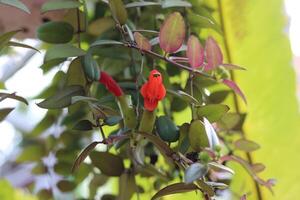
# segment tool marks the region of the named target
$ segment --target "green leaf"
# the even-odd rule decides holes
[[[87,83],[83,69],[82,63],[80,58],[75,58],[70,64],[66,75],[66,81],[67,85],[79,85],[83,87],[85,87]]]
[[[208,165],[209,168],[214,170],[216,171],[227,172],[233,174],[235,174],[233,170],[228,167],[225,166],[216,162],[209,162]]]
[[[219,104],[223,102],[227,97],[230,93],[230,91],[226,90],[220,90],[222,91],[218,91],[211,93],[209,97],[208,97],[210,102],[214,104]]]
[[[192,163],[185,171],[184,183],[189,184],[202,177],[205,176],[208,171],[208,167],[200,163]]]
[[[188,12],[188,19],[192,28],[210,28],[221,34],[223,34],[222,33],[221,29],[219,25],[215,23],[216,22],[212,20],[205,16],[199,15],[192,12]]]
[[[42,157],[46,156],[47,153],[44,146],[41,144],[33,144],[29,146],[26,146],[18,157],[16,161],[21,163],[22,162],[37,161],[41,161]]]
[[[86,131],[93,130],[94,124],[88,120],[82,120],[78,122],[78,124],[77,122],[73,128],[73,130]]]
[[[0,91],[0,102],[4,100],[5,99],[9,98],[12,99],[25,103],[27,105],[28,105],[28,101],[24,98],[20,96],[18,96],[14,93],[1,93]]]
[[[121,157],[110,153],[108,152],[101,152],[95,151],[90,154],[91,161],[92,159],[92,163],[95,167],[99,168],[102,173],[108,176],[119,176],[123,173],[125,168],[124,167],[123,161]]]
[[[130,200],[132,197],[136,192],[137,186],[135,180],[134,174],[129,172],[130,173],[124,173],[120,176],[119,181],[119,191],[118,200]]]
[[[215,122],[222,118],[229,110],[229,107],[227,105],[217,104],[211,104],[203,106],[197,108],[197,114],[199,118],[203,117],[207,118],[210,122]]]
[[[156,128],[157,132],[161,139],[167,142],[176,142],[179,138],[179,131],[177,127],[171,119],[167,116],[161,116],[157,118],[156,123]]]
[[[178,148],[179,152],[183,153],[183,154],[187,152],[189,147],[190,147],[189,138],[188,140],[188,135],[190,124],[186,123],[185,123],[180,126],[180,135],[178,144]]]
[[[148,39],[144,37],[141,33],[137,32],[135,32],[134,35],[134,39],[140,49],[148,51],[152,50],[150,49],[152,48],[150,43]]]
[[[235,140],[234,144],[237,149],[247,152],[250,152],[258,150],[260,147],[260,145],[256,143],[253,141],[252,141],[245,139],[240,139],[236,141]]]
[[[0,122],[4,120],[7,116],[14,108],[4,108],[0,109]]]
[[[98,81],[100,79],[100,75],[99,66],[97,62],[92,56],[90,53],[87,53],[81,60],[85,74],[89,77],[88,78],[94,81]]]
[[[59,45],[55,45],[49,48],[47,52],[46,51],[45,60],[46,62],[50,60],[57,59],[73,57],[81,56],[85,55],[86,52],[85,51],[74,46],[70,44],[57,44]]]
[[[174,12],[167,17],[164,22],[160,29],[159,38],[159,42],[160,46],[165,52],[169,53],[173,53],[177,51],[182,45],[184,41],[185,37],[185,23],[183,18],[179,12]]]
[[[192,7],[191,3],[188,2],[183,0],[163,0],[162,3],[162,8],[178,7]]]
[[[50,11],[65,9],[70,9],[77,8],[81,6],[80,2],[75,0],[50,0],[52,1],[48,1],[42,5],[41,12],[44,13]]]
[[[19,9],[29,14],[30,14],[30,12],[27,6],[24,4],[19,0],[0,0],[0,4],[3,4],[18,8]]]
[[[194,103],[192,104],[200,105],[199,101],[192,96],[185,92],[180,90],[175,91],[168,89],[167,90],[168,93],[178,97],[183,100],[189,103]]]
[[[91,22],[88,27],[88,32],[93,35],[98,37],[105,33],[106,32],[111,29],[115,26],[114,20],[109,17],[105,17],[97,19],[96,20]]]
[[[189,129],[189,139],[191,146],[195,151],[200,152],[202,148],[208,147],[210,146],[208,137],[207,136],[204,124],[203,123],[201,120],[196,120],[192,122]]]
[[[128,16],[127,17],[127,12],[122,0],[109,0],[109,4],[114,20],[122,25],[124,25],[126,23]]]
[[[84,95],[84,90],[81,86],[75,85],[71,85],[73,86],[69,86],[59,91],[53,96],[52,96],[37,104],[39,107],[49,109],[58,109],[66,107],[70,105],[71,105],[72,102],[71,101],[73,96]]]
[[[69,192],[73,191],[76,187],[76,184],[74,182],[66,180],[62,180],[57,183],[57,187],[58,187],[60,191],[65,192]]]
[[[32,168],[31,172],[36,175],[39,175],[47,173],[47,167],[42,163],[41,162],[37,163],[34,167],[35,168]]]
[[[8,43],[13,37],[14,35],[21,31],[22,30],[17,30],[13,31],[7,32],[1,35],[0,36],[0,50],[2,50]]]
[[[89,191],[90,197],[94,197],[96,195],[97,191],[98,190],[100,186],[104,185],[108,180],[108,177],[102,174],[95,174],[91,181],[89,185]]]
[[[71,170],[70,170],[72,166],[73,165],[68,162],[64,161],[58,161],[54,166],[54,171],[59,174],[62,175],[69,175],[71,174]]]
[[[54,44],[67,43],[71,41],[73,37],[74,32],[74,28],[69,23],[61,21],[53,21],[45,23],[38,27],[37,32],[37,37],[41,40],[45,42]]]
[[[118,41],[112,40],[96,40],[95,42],[91,44],[90,48],[104,45],[123,45],[123,43]]]
[[[178,183],[174,183],[176,184],[169,185],[157,192],[151,199],[151,200],[155,200],[161,198],[161,197],[173,194],[180,193],[188,192],[196,190],[199,190],[198,186],[194,184]]]
[[[140,2],[132,2],[125,5],[126,8],[133,8],[138,7],[153,6],[159,6],[162,4],[159,2],[150,2],[142,1]]]
[[[9,41],[7,44],[7,46],[14,47],[18,47],[30,49],[34,50],[38,52],[41,52],[39,50],[34,47],[31,46],[26,44],[15,42]]]
[[[260,163],[255,163],[251,165],[252,170],[256,173],[259,173],[265,170],[265,168],[266,168],[264,164]]]

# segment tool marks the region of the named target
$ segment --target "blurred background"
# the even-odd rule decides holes
[[[235,63],[247,68],[247,72],[240,72],[236,73],[237,81],[247,97],[249,103],[242,108],[249,113],[245,126],[247,136],[261,145],[261,150],[254,153],[254,160],[263,162],[267,168],[262,175],[266,177],[274,177],[277,181],[273,195],[263,189],[264,199],[292,200],[298,199],[300,186],[298,179],[300,176],[298,155],[300,144],[300,53],[300,0],[255,0],[251,1],[235,0],[228,3],[232,6],[225,6],[224,13],[228,18],[225,24],[229,29],[228,38],[232,51],[232,58]],[[40,101],[37,97],[43,90],[49,86],[58,68],[66,71],[66,66],[61,65],[45,73],[40,67],[43,63],[44,51],[39,52],[21,48],[12,48],[9,54],[0,55],[0,88],[3,89],[5,84],[6,91],[14,92],[30,101],[28,106],[15,100],[7,99],[0,103],[0,108],[16,107],[0,124],[0,200],[17,199],[36,199],[35,195],[23,189],[34,180],[38,182],[35,188],[35,193],[44,188],[48,188],[54,185],[61,177],[54,172],[50,172],[46,175],[32,175],[31,171],[34,165],[30,164],[17,165],[13,162],[20,152],[19,145],[22,141],[23,134],[31,132],[46,114],[46,110],[40,108],[35,104]],[[42,43],[35,39],[35,28],[46,20],[58,19],[62,16],[60,12],[45,16],[40,14],[39,9],[44,0],[23,1],[32,11],[31,15],[16,9],[0,4],[0,33],[22,27],[27,31],[13,40],[20,41],[39,49]],[[232,187],[237,191],[248,183],[252,185],[250,180],[244,178],[249,176],[236,166],[237,170]],[[81,186],[77,191],[79,197],[84,197],[88,194],[87,183],[83,182]],[[71,199],[76,198],[71,194],[61,193],[57,189],[57,199]],[[44,131],[43,135],[54,134],[60,126],[51,126]],[[108,190],[114,190],[111,182],[105,188],[96,192],[99,198]],[[54,165],[55,157],[51,154],[43,159],[49,165]],[[225,4],[231,0],[224,0]]]

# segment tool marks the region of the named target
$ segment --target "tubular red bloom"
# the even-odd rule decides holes
[[[108,90],[116,96],[118,97],[119,96],[123,95],[123,92],[121,88],[120,87],[112,77],[105,72],[101,71],[101,75],[99,81],[101,83],[105,85]]]
[[[163,99],[165,97],[166,91],[164,86],[162,82],[162,77],[159,71],[155,70],[152,70],[150,73],[148,80],[142,87],[141,89],[141,93],[144,98],[144,106],[146,110],[151,111],[155,110],[157,106],[159,101]]]

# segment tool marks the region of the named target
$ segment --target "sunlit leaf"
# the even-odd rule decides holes
[[[19,9],[29,14],[31,13],[27,6],[19,0],[0,0],[0,4],[3,4],[11,6]]]
[[[197,68],[201,66],[203,64],[204,60],[204,50],[200,42],[196,36],[191,35],[188,40],[187,47],[187,52],[186,52],[190,66],[193,68]]]
[[[179,0],[163,0],[162,3],[162,8],[178,7],[190,7],[192,6],[191,3],[187,2],[189,1]]]
[[[209,141],[204,124],[201,120],[194,120],[191,124],[189,130],[189,141],[191,146],[195,151],[200,152],[202,148],[208,147],[210,146]]]
[[[173,194],[180,193],[188,192],[192,191],[199,190],[198,186],[194,184],[178,183],[174,183],[176,184],[169,185],[157,192],[151,199],[151,200],[155,200],[161,198],[161,197]]]
[[[216,41],[211,37],[208,37],[207,41],[206,39],[205,50],[205,56],[207,63],[207,67],[206,65],[205,70],[210,70],[215,69],[215,68],[223,63],[223,56],[220,48]]]
[[[204,117],[203,120],[206,132],[208,139],[209,140],[210,148],[214,149],[216,147],[220,145],[219,139],[217,134],[214,128],[210,122]]]
[[[151,49],[151,45],[147,38],[146,38],[140,33],[139,32],[135,32],[134,35],[134,37],[135,41],[140,49],[150,51]]]
[[[51,0],[46,2],[42,5],[41,12],[44,13],[49,11],[65,9],[69,9],[76,8],[80,7],[81,3],[80,5],[79,1],[73,0],[63,0],[65,1],[57,0]]]
[[[210,122],[214,122],[219,120],[220,119],[229,111],[229,107],[227,105],[217,104],[209,104],[207,105],[198,107],[197,109],[197,113],[199,117],[203,117],[207,118]]]
[[[244,139],[240,139],[236,141],[235,140],[234,144],[236,148],[243,151],[250,152],[257,150],[260,148],[260,145],[256,143],[253,141],[248,140]]]
[[[177,51],[182,45],[185,38],[185,23],[183,18],[179,12],[174,12],[167,17],[164,22],[160,29],[159,38],[159,42],[160,46],[165,52],[169,53],[173,53]]]
[[[220,164],[216,162],[209,162],[208,165],[209,168],[215,170],[215,171],[219,171],[228,172],[232,174],[235,174],[233,170],[228,167],[227,167],[224,165]]]

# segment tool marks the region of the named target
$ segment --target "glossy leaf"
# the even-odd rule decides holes
[[[162,8],[180,7],[192,7],[191,3],[187,2],[189,1],[181,0],[163,0],[162,3]]]
[[[82,120],[78,122],[78,124],[77,122],[73,128],[73,130],[86,131],[92,130],[94,126],[93,123],[92,123],[88,120]]]
[[[112,14],[113,17],[115,21],[116,21],[122,25],[126,23],[128,16],[127,17],[127,12],[124,5],[122,0],[109,0],[109,4]]]
[[[207,166],[204,165],[200,163],[192,163],[185,171],[185,175],[184,180],[186,184],[189,184],[202,177],[205,176],[208,171]]]
[[[119,123],[121,123],[119,122],[123,119],[122,118],[121,116],[112,116],[105,118],[104,121],[105,124],[111,126],[113,126]]]
[[[177,127],[174,123],[169,117],[165,116],[161,116],[157,118],[156,123],[156,128],[157,132],[161,139],[167,142],[174,142],[178,140],[179,138],[179,131]]]
[[[150,51],[151,49],[151,45],[147,38],[144,37],[141,33],[137,32],[135,32],[134,35],[135,42],[136,42],[139,48],[143,50]]]
[[[0,110],[0,122],[4,120],[14,108],[3,108],[1,109]]]
[[[246,98],[244,94],[238,86],[234,81],[228,80],[224,79],[226,80],[223,80],[223,83],[233,90],[234,92],[242,98],[245,103],[247,103],[247,102]]]
[[[80,165],[85,159],[93,150],[100,142],[94,142],[90,144],[79,154],[79,155],[76,159],[72,167],[71,171],[74,172]]]
[[[3,4],[11,6],[19,9],[29,14],[31,13],[27,6],[19,0],[0,0],[0,4]]]
[[[48,1],[42,5],[41,12],[44,13],[50,11],[65,9],[71,9],[80,7],[81,4],[78,1],[74,0],[62,0],[64,1],[58,0],[50,0],[52,1]]]
[[[198,117],[203,117],[207,118],[210,122],[215,122],[222,118],[224,115],[225,114],[229,111],[229,107],[227,105],[217,104],[207,104],[209,105],[202,106],[197,108],[197,113]]]
[[[206,132],[209,142],[210,148],[214,149],[218,146],[220,145],[219,139],[217,134],[214,128],[210,122],[204,117],[204,119],[203,119]]]
[[[205,49],[205,56],[207,63],[207,67],[206,65],[205,70],[212,70],[214,69],[223,63],[223,56],[220,48],[216,41],[211,37],[207,37],[209,38],[206,40]]]
[[[200,120],[196,120],[192,122],[189,129],[189,141],[191,146],[195,151],[200,152],[202,148],[208,147],[210,146],[205,127],[202,121]]]
[[[165,187],[156,193],[151,199],[151,200],[155,200],[168,195],[172,195],[172,194],[188,192],[192,191],[199,190],[198,186],[194,184],[178,183],[174,183],[176,184],[169,185]]]
[[[58,44],[63,43],[67,43],[71,41],[73,37],[74,31],[73,27],[68,23],[66,22],[58,21],[54,21],[52,22],[48,22],[41,25],[37,30],[37,37],[41,40],[48,43]]]
[[[108,176],[120,176],[124,171],[124,166],[123,161],[121,157],[107,152],[101,152],[95,151],[89,154],[92,161],[92,163],[95,167],[99,168],[102,173]]]
[[[75,85],[71,86],[69,86],[59,91],[53,96],[52,96],[37,104],[39,107],[49,109],[57,109],[66,107],[70,105],[71,105],[72,102],[71,101],[73,96],[84,95],[84,90],[81,86]]]
[[[187,52],[186,52],[188,60],[189,63],[192,68],[197,68],[201,67],[204,61],[204,50],[200,42],[196,36],[191,35],[188,40],[187,47]]]
[[[234,144],[237,149],[247,152],[251,152],[259,149],[260,147],[261,146],[253,141],[248,140],[244,139],[240,139],[236,141],[235,140]]]
[[[231,174],[235,174],[233,170],[231,168],[227,167],[224,165],[220,164],[216,162],[209,162],[208,165],[209,168],[214,170],[216,171],[220,171],[227,172]]]
[[[182,45],[185,38],[185,23],[183,18],[179,12],[174,12],[167,17],[164,22],[160,29],[159,38],[159,42],[160,46],[165,52],[169,53],[173,53],[177,51]]]
[[[45,61],[49,61],[49,60],[65,58],[81,56],[85,55],[86,52],[85,51],[74,46],[70,44],[57,44],[59,45],[55,45],[51,47],[50,47],[46,53],[45,57]]]

